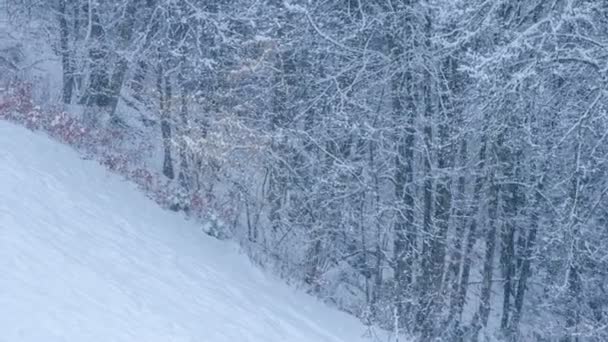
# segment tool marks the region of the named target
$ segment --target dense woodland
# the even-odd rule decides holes
[[[172,209],[189,213],[194,197],[223,210],[210,233],[237,241],[252,260],[325,301],[361,318],[366,324],[422,341],[469,341],[495,339],[510,341],[608,341],[608,0],[47,0],[4,0],[9,19],[17,27],[37,22],[35,37],[49,43],[61,67],[61,95],[47,101],[78,109],[89,127],[112,126],[159,145],[161,171],[176,190]]]

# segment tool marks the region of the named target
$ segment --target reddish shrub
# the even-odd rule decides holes
[[[144,190],[148,191],[152,189],[153,185],[153,179],[152,172],[151,174],[148,170],[141,168],[137,168],[131,172],[131,180],[138,184]]]
[[[119,148],[127,139],[123,130],[117,129],[93,130],[88,129],[84,123],[63,110],[55,109],[47,109],[43,110],[33,105],[31,84],[24,83],[13,85],[5,96],[0,99],[0,118],[22,125],[32,130],[41,130],[58,140],[92,156],[102,165],[112,171],[119,173],[129,180],[137,184],[145,191],[148,196],[164,208],[172,208],[179,201],[180,206],[188,209],[191,214],[200,218],[206,216],[211,200],[198,192],[184,197],[178,188],[170,181],[162,181],[158,175],[146,168],[136,164],[138,159],[133,157],[152,150],[152,145],[143,141],[129,142],[130,149]],[[230,212],[221,212],[220,215],[228,215]]]

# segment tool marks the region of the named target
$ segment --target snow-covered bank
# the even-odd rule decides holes
[[[210,342],[229,341],[282,342],[365,341],[366,328],[354,318],[326,307],[307,295],[295,291],[255,269],[233,244],[214,240],[202,233],[200,227],[173,213],[161,210],[132,185],[105,170],[96,163],[80,159],[75,151],[36,133],[0,120],[0,341],[203,341]]]

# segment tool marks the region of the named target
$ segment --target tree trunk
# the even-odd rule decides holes
[[[66,0],[59,0],[59,13],[60,43],[63,72],[62,75],[63,79],[62,94],[62,99],[64,104],[71,104],[74,85],[74,69],[72,57],[72,53],[69,47],[69,32],[67,18]]]
[[[476,342],[481,329],[487,326],[489,315],[491,308],[491,295],[493,279],[494,261],[494,257],[496,246],[496,226],[499,196],[500,192],[500,187],[496,182],[495,176],[491,174],[490,186],[489,184],[488,223],[486,238],[486,248],[484,260],[482,285],[478,310],[474,316],[471,324],[472,330],[471,338]]]
[[[447,321],[450,325],[458,312],[459,280],[461,275],[463,248],[462,244],[465,236],[466,228],[471,220],[466,215],[467,212],[466,207],[466,177],[463,172],[458,178],[455,216],[453,245],[451,249],[446,277],[446,279],[449,285],[450,297],[449,312]],[[467,141],[465,136],[461,142],[459,154],[461,165],[465,165],[467,161]]]
[[[515,239],[517,212],[519,205],[520,190],[517,185],[513,184],[517,179],[517,173],[512,171],[518,163],[514,159],[518,157],[511,154],[507,156],[505,151],[505,156],[503,159],[503,163],[507,168],[505,175],[506,180],[511,182],[503,193],[504,219],[501,235],[501,252],[500,259],[503,278],[503,303],[501,323],[501,329],[508,335],[509,324],[511,309],[511,299],[513,295],[513,277],[515,270],[517,260],[515,254]]]
[[[414,104],[411,66],[407,63],[403,68],[395,73],[390,81],[391,93],[391,101],[393,120],[404,125],[403,134],[397,133],[395,164],[395,195],[399,208],[394,226],[394,250],[396,290],[394,299],[397,316],[401,321],[396,324],[402,324],[410,310],[411,300],[405,298],[412,295],[413,254],[417,232],[414,223],[414,196],[412,187],[413,177],[415,130],[414,125],[416,112]],[[392,56],[397,59],[404,54],[404,48],[397,37],[389,35],[389,49]]]
[[[111,118],[116,119],[116,111],[125,77],[128,69],[128,60],[126,56],[119,54],[114,71],[110,79],[110,98],[109,113]],[[120,39],[118,41],[118,47],[124,55],[131,40],[132,35],[139,2],[138,0],[127,0],[124,16],[123,20],[119,22],[118,30]],[[144,22],[148,22],[149,18],[143,18]]]
[[[157,83],[157,87],[160,94],[159,105],[161,116],[161,130],[164,150],[163,173],[167,178],[172,179],[174,178],[174,173],[171,149],[172,142],[171,127],[170,120],[172,91],[171,88],[171,84],[169,78],[164,73],[164,69],[161,64],[159,68]]]
[[[458,285],[458,290],[450,305],[453,315],[458,318],[454,325],[454,335],[459,336],[462,334],[461,329],[461,318],[466,298],[466,294],[468,290],[469,278],[472,265],[472,260],[473,248],[477,240],[477,232],[479,208],[481,199],[480,197],[482,189],[486,180],[485,174],[486,172],[486,162],[487,136],[483,134],[481,140],[481,147],[479,153],[479,160],[477,164],[476,177],[474,188],[472,196],[473,200],[471,208],[467,216],[470,217],[469,231],[466,239],[465,250],[462,259],[462,270]]]
[[[530,225],[527,236],[525,239],[525,248],[523,252],[523,257],[521,263],[515,296],[514,305],[514,309],[510,324],[509,331],[514,337],[517,332],[523,312],[523,307],[528,278],[530,277],[531,273],[532,254],[535,247],[539,216],[539,207],[542,199],[540,193],[543,188],[543,179],[540,179],[534,189],[536,192],[532,196],[534,199],[529,207],[531,208]]]
[[[514,237],[515,229],[514,224],[510,221],[513,217],[507,217],[507,221],[503,226],[501,237],[501,262],[503,278],[503,303],[501,323],[501,328],[504,332],[508,329],[509,317],[511,309],[511,299],[513,292],[512,285],[515,258],[514,253]]]
[[[84,113],[85,122],[91,127],[96,127],[104,108],[107,108],[110,102],[108,94],[109,80],[107,70],[107,46],[105,40],[105,33],[100,21],[96,8],[89,8],[91,15],[91,29],[90,38],[94,43],[89,51],[90,68],[91,70],[89,84],[85,96],[85,101],[86,107]]]

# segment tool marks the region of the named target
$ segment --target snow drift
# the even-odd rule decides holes
[[[36,133],[0,120],[0,341],[193,341],[312,342],[365,341],[366,328],[352,317],[326,307],[312,298],[286,286],[255,269],[233,244],[214,240],[202,233],[200,227],[177,214],[162,210],[132,185],[93,162],[80,159],[75,151]]]

